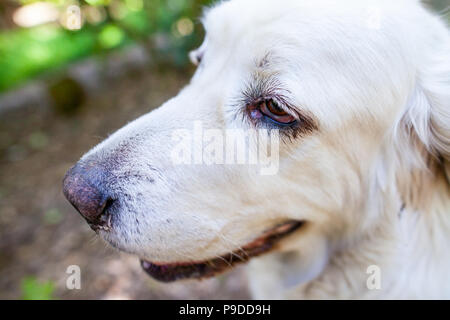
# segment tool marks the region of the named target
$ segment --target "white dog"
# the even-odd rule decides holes
[[[175,97],[156,110],[127,125],[88,153],[68,173],[64,182],[65,195],[103,239],[116,248],[140,256],[143,267],[150,275],[162,281],[213,276],[240,262],[249,261],[250,288],[255,298],[450,298],[450,94],[450,34],[444,23],[414,0],[314,0],[232,0],[223,2],[208,10],[203,21],[206,31],[205,43],[190,56],[199,66],[190,84]],[[229,129],[275,129],[280,138],[278,172],[263,175],[251,164],[176,164],[171,157],[179,142],[172,134],[179,129],[192,130],[198,122],[217,133]],[[245,146],[254,150],[254,140],[248,139]]]

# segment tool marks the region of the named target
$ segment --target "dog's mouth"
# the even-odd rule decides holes
[[[149,275],[157,280],[165,282],[170,282],[183,279],[194,279],[209,278],[226,271],[238,264],[247,262],[252,258],[267,252],[274,248],[278,242],[300,228],[304,223],[300,221],[290,221],[278,225],[266,231],[256,239],[239,249],[213,259],[203,261],[174,263],[155,263],[144,260],[141,260],[141,266]]]

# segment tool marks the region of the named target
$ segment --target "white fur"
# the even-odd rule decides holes
[[[275,223],[289,219],[308,221],[306,227],[283,241],[278,250],[249,262],[250,286],[255,298],[450,298],[450,203],[448,178],[450,150],[450,38],[448,30],[441,21],[423,8],[417,0],[396,0],[363,1],[359,0],[233,0],[221,3],[207,11],[204,22],[207,33],[205,44],[191,56],[202,55],[202,61],[190,84],[177,96],[156,110],[129,124],[87,154],[84,159],[95,157],[112,164],[115,182],[110,185],[110,191],[120,199],[121,211],[113,218],[114,231],[100,234],[116,247],[152,261],[170,262],[204,260],[224,254],[246,244]],[[211,128],[246,128],[250,125],[237,116],[236,101],[254,71],[275,75],[298,109],[312,115],[317,121],[319,129],[282,144],[279,173],[274,176],[262,176],[245,166],[174,166],[170,161],[171,131],[181,128],[192,128],[193,121],[199,120]],[[371,264],[381,267],[382,290],[370,290],[366,287],[367,269]],[[268,60],[268,69],[258,71],[258,61]]]

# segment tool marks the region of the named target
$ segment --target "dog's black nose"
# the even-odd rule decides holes
[[[105,171],[94,163],[83,164],[85,163],[79,163],[67,172],[63,182],[63,192],[65,196],[69,201],[86,220],[93,229],[97,230],[102,227],[105,229],[108,219],[105,219],[106,209],[110,206],[113,201],[108,195],[102,186],[105,178]]]

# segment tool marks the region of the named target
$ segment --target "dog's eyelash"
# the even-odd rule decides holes
[[[289,92],[286,90],[281,88],[280,84],[275,80],[268,80],[264,81],[253,81],[248,85],[239,99],[237,99],[237,109],[243,121],[256,128],[271,130],[275,129],[279,130],[281,137],[290,141],[311,132],[317,129],[316,121],[311,117],[303,113],[297,111],[298,109],[291,104],[287,96]],[[292,115],[296,120],[295,122],[287,124],[282,124],[264,117],[261,119],[251,119],[249,112],[249,107],[256,105],[264,101],[268,101],[273,100],[281,108],[286,112]]]

